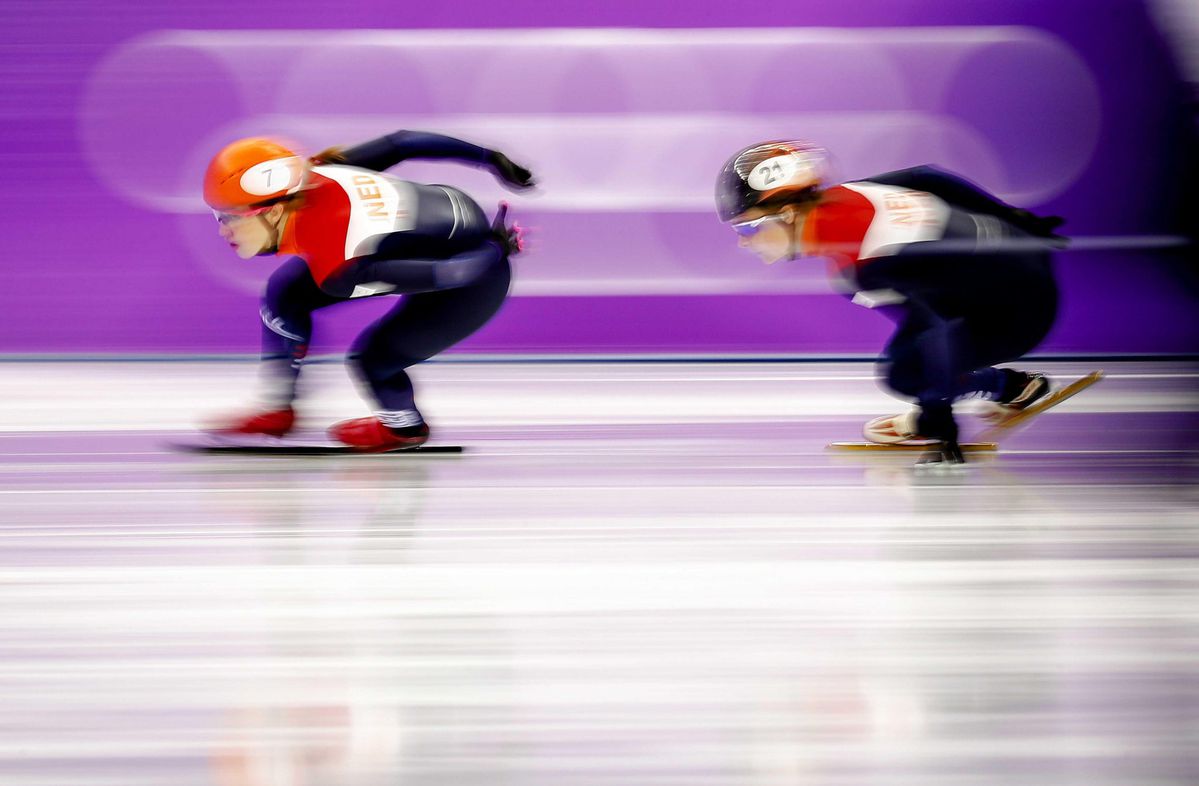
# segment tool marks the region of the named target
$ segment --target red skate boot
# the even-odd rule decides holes
[[[204,425],[204,431],[214,436],[252,436],[263,435],[277,438],[281,438],[291,431],[296,421],[295,411],[291,408],[287,408],[219,418]]]
[[[331,438],[362,452],[387,452],[417,448],[429,439],[429,427],[425,424],[393,429],[386,426],[375,415],[339,422],[328,429],[328,434]]]

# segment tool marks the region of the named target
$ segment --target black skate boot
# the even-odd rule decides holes
[[[1006,378],[1002,395],[995,401],[998,405],[1014,411],[1021,411],[1050,392],[1050,382],[1043,374],[1035,372],[1023,372],[1005,368],[1001,370]]]

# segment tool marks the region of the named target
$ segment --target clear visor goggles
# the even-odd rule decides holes
[[[752,220],[732,223],[731,226],[738,236],[745,237],[750,237],[758,233],[763,227],[772,222],[781,222],[786,219],[780,215],[768,215]]]
[[[265,207],[235,212],[230,212],[214,210],[212,212],[215,219],[222,226],[228,226],[246,218],[263,214],[270,209],[270,206]]]

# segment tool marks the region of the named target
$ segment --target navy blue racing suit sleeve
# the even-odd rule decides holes
[[[1002,218],[1016,210],[965,179],[928,165],[924,165],[890,172],[868,178],[868,182],[901,187],[930,193],[955,206],[971,212],[996,216]]]
[[[951,205],[965,211],[993,216],[1037,237],[1046,237],[1052,240],[1063,240],[1055,231],[1066,221],[1058,216],[1040,216],[1023,208],[1012,206],[965,179],[926,164],[921,167],[902,169],[867,178],[866,182],[877,183],[881,186],[895,186],[912,189],[939,196]]]
[[[896,186],[929,193],[940,198],[954,207],[973,213],[994,216],[1036,237],[1056,238],[1055,230],[1063,223],[1063,219],[1053,216],[1039,216],[1029,211],[1011,206],[965,179],[929,165],[924,165],[890,172],[868,178],[867,182]]]
[[[522,190],[536,187],[536,181],[531,171],[508,158],[505,154],[448,136],[427,132],[401,130],[348,148],[332,148],[313,157],[314,163],[347,165],[381,172],[407,159],[448,159],[488,168],[507,187],[513,190]]]
[[[493,151],[449,136],[426,132],[401,130],[357,145],[339,150],[340,163],[376,171],[384,171],[405,160],[412,159],[450,159],[484,166],[491,165],[495,155]]]

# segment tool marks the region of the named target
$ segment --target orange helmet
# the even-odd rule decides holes
[[[205,173],[203,190],[205,202],[214,210],[234,213],[251,211],[257,207],[297,191],[301,186],[305,170],[305,161],[291,150],[272,140],[264,138],[248,138],[233,142],[222,149],[213,157]]]

